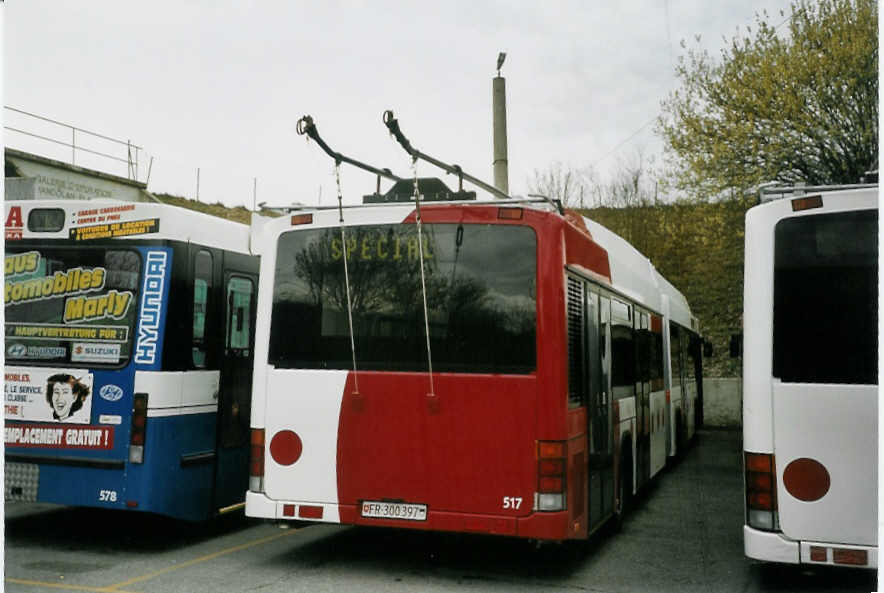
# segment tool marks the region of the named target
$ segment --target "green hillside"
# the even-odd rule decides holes
[[[164,193],[155,194],[153,195],[163,203],[201,212],[242,223],[249,224],[251,219],[251,211],[243,206],[239,206],[234,208],[229,208],[220,203],[210,204]],[[278,216],[279,214],[275,212],[261,210],[259,214],[263,216]]]

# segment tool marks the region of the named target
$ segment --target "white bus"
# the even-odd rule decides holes
[[[878,185],[803,187],[799,196],[790,188],[778,188],[779,198],[767,200],[762,192],[762,202],[746,215],[744,289],[743,427],[746,513],[744,529],[744,553],[751,558],[782,563],[837,565],[873,568],[877,566],[877,394]]]

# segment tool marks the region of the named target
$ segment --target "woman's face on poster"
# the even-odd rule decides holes
[[[59,419],[67,418],[70,413],[71,408],[75,400],[75,396],[71,385],[66,382],[58,382],[53,386],[52,401],[52,405],[55,412]]]

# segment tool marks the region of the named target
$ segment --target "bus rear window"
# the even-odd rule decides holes
[[[781,220],[775,228],[774,306],[773,316],[773,375],[785,382],[869,384],[877,384],[877,296],[878,210],[848,212],[794,217]]]
[[[268,362],[280,368],[349,369],[352,365],[343,257],[346,251],[358,370],[424,371],[428,368],[417,232],[414,224],[348,227],[346,248],[342,245],[340,228],[291,231],[280,236],[278,244]],[[529,373],[536,369],[536,236],[529,226],[429,224],[423,226],[424,264],[433,370],[443,372],[494,373]]]
[[[36,246],[32,249],[7,250],[5,258],[5,350],[7,362],[15,364],[91,367],[116,367],[128,362],[138,305],[137,300],[141,270],[141,256],[132,249],[84,248],[50,248]]]

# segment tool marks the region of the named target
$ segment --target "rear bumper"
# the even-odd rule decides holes
[[[757,530],[744,525],[743,531],[744,537],[744,552],[747,557],[763,561],[794,564],[809,564],[864,568],[878,568],[877,547],[873,546],[863,546],[826,542],[801,542],[789,539],[780,533],[774,533]],[[846,552],[864,552],[867,558],[867,564],[858,565],[837,561],[837,556]],[[815,548],[816,554],[812,557],[811,548]],[[819,554],[819,560],[811,559]]]
[[[333,504],[322,504],[298,501],[279,501],[269,498],[262,492],[255,492],[250,490],[246,492],[245,509],[246,516],[268,519],[281,520],[306,520],[329,523],[342,523],[338,509],[339,505]],[[322,516],[317,518],[313,512],[310,517],[301,517],[302,506],[308,506],[312,509],[322,507]]]
[[[760,531],[744,525],[743,529],[744,541],[744,552],[747,557],[759,560],[774,562],[796,564],[800,563],[800,550],[799,542],[786,538],[782,534]]]
[[[245,515],[252,517],[279,520],[305,520],[330,523],[379,526],[412,529],[492,534],[535,539],[561,541],[569,538],[567,512],[534,513],[526,517],[516,517],[435,511],[430,510],[426,521],[416,521],[364,518],[359,514],[357,505],[318,504],[313,502],[279,501],[267,497],[264,493],[248,491],[246,495]],[[322,518],[307,517],[301,516],[301,505],[313,508],[322,507]]]

